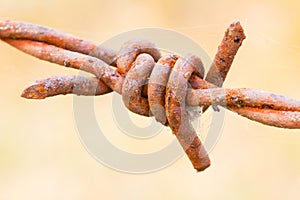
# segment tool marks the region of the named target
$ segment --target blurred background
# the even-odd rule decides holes
[[[227,111],[221,138],[210,154],[212,166],[200,174],[194,171],[188,159],[184,156],[171,166],[154,173],[135,175],[118,172],[100,164],[83,148],[77,133],[73,115],[72,96],[60,96],[39,101],[23,99],[20,95],[23,89],[33,81],[53,75],[66,74],[76,74],[76,71],[42,61],[27,55],[1,42],[0,47],[0,81],[1,85],[0,126],[0,199],[6,200],[21,199],[70,199],[74,200],[89,199],[220,199],[273,199],[300,199],[300,131],[280,129],[262,125]],[[162,0],[144,1],[129,0],[119,1],[80,0],[48,1],[26,0],[22,1],[12,0],[0,0],[0,19],[24,21],[48,26],[98,42],[104,41],[119,33],[139,28],[152,27],[172,29],[194,39],[209,55],[213,57],[227,27],[233,20],[240,20],[247,37],[238,53],[225,83],[225,87],[246,87],[260,89],[300,99],[299,81],[300,67],[300,11],[300,3],[296,1],[268,0],[239,1],[235,0],[221,1]],[[119,144],[135,150],[146,148],[154,150],[162,147],[159,142],[144,141],[132,142],[124,138]],[[99,113],[110,115],[111,101],[109,96],[97,97]],[[108,126],[116,127],[112,121]]]

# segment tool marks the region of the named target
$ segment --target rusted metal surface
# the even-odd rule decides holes
[[[190,89],[187,95],[187,101],[188,105],[193,106],[199,106],[220,105],[249,119],[268,125],[283,128],[300,129],[300,101],[295,99],[263,91],[245,88],[232,89],[216,88],[212,88],[210,89],[197,89],[199,90]],[[206,85],[204,83],[202,86]]]
[[[136,59],[138,55],[143,53],[150,54],[156,62],[161,56],[160,51],[156,48],[154,43],[151,42],[146,40],[136,39],[132,39],[132,40],[125,42],[121,48],[118,54],[117,59],[117,71],[123,74],[127,73],[131,67],[132,64]]]
[[[168,122],[168,121],[166,117],[165,104],[165,97],[166,89],[170,73],[172,69],[179,57],[177,55],[171,54],[166,56],[165,56],[158,60],[150,76],[148,86],[148,95],[149,105],[152,113],[157,121],[167,126]]]
[[[102,80],[105,84],[113,90],[121,94],[122,92],[122,88],[124,77],[119,73],[115,70],[111,68],[108,64],[101,60],[91,56],[63,49],[55,46],[40,42],[29,40],[24,40],[4,39],[2,40],[18,49],[28,54],[36,57],[43,60],[58,64],[63,66],[81,70],[94,74],[98,78]]]
[[[230,25],[227,29],[221,43],[218,48],[217,52],[215,56],[212,64],[205,78],[206,81],[215,85],[219,87],[221,87],[226,78],[231,66],[235,56],[243,41],[246,37],[244,33],[244,31],[239,21],[237,21],[230,24]],[[205,112],[209,106],[205,106],[204,108],[203,106],[203,112]],[[218,111],[218,108],[216,106],[212,106],[215,111]]]
[[[203,106],[205,110],[209,105],[222,106],[240,115],[261,123],[272,126],[284,128],[300,128],[300,101],[271,93],[245,88],[229,89],[220,87],[225,79],[235,56],[245,37],[243,30],[239,22],[232,23],[227,30],[217,52],[211,67],[204,80],[204,70],[200,58],[193,55],[187,55],[182,57],[175,55],[169,55],[161,57],[160,51],[149,41],[133,39],[123,45],[118,53],[102,46],[53,29],[27,23],[6,21],[0,21],[0,39],[24,52],[43,60],[91,73],[96,77],[57,76],[37,81],[23,91],[22,97],[33,99],[40,99],[61,94],[94,95],[100,95],[115,91],[122,95],[124,103],[131,111],[144,116],[154,116],[157,121],[170,127],[185,151],[197,171],[202,171],[210,165],[210,160],[197,134],[191,125],[186,106]]]
[[[287,97],[281,95],[275,94],[268,92],[257,90],[245,88],[232,89],[216,88],[210,89],[200,89],[196,90],[194,89],[190,90],[187,96],[188,101],[189,105],[194,106],[198,106],[219,105],[235,107],[251,107],[261,109],[269,109],[281,111],[295,111],[300,112],[300,101]]]
[[[148,99],[142,96],[142,94],[143,86],[147,83],[147,79],[150,75],[155,63],[154,59],[148,54],[143,53],[143,54],[138,55],[132,66],[130,66],[130,68],[127,74],[123,85],[122,94],[122,98],[125,105],[128,109],[137,114],[143,115],[145,116],[149,116],[149,108]]]
[[[205,80],[219,87],[221,87],[223,84],[229,71],[235,56],[239,48],[242,44],[243,41],[246,37],[244,33],[243,29],[239,22],[237,21],[238,22],[233,22],[226,31],[223,39],[219,47],[212,64],[206,76]]]
[[[227,108],[237,113],[242,116],[246,117],[251,120],[259,122],[263,124],[280,128],[300,129],[300,112],[292,111],[282,111],[270,109],[266,108],[267,109],[262,109],[250,107],[239,107],[241,108],[235,107],[229,107]]]
[[[194,167],[197,171],[201,171],[205,169],[210,166],[210,160],[207,153],[202,144],[199,138],[190,121],[188,114],[186,110],[186,97],[188,86],[188,80],[194,72],[198,74],[202,79],[204,75],[204,68],[202,63],[200,59],[196,56],[192,55],[187,55],[189,56],[179,58],[175,64],[171,73],[167,84],[166,95],[166,102],[165,106],[166,110],[166,114],[168,121],[170,127],[188,156],[192,163]]]
[[[17,39],[37,41],[56,46],[64,49],[83,54],[92,56],[100,59],[109,64],[113,64],[117,54],[117,52],[98,44],[94,42],[88,41],[66,33],[50,28],[34,24],[27,23],[21,22],[16,22],[7,20],[5,21],[0,21],[0,31],[1,39],[6,38],[17,40]]]
[[[43,99],[47,97],[55,96],[60,94],[64,94],[63,95],[72,93],[73,94],[88,96],[101,95],[112,92],[112,90],[101,81],[94,77],[85,77],[79,76],[66,75],[62,76],[55,76],[34,82],[22,92],[21,96],[25,98],[32,99]]]

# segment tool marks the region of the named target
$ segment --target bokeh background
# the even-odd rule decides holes
[[[211,153],[212,166],[201,173],[196,173],[185,156],[169,167],[154,173],[135,175],[118,172],[99,164],[83,147],[78,136],[74,122],[72,103],[72,96],[61,96],[40,101],[28,100],[20,97],[23,88],[35,80],[58,74],[76,74],[75,70],[68,69],[39,60],[20,52],[4,43],[0,43],[0,88],[1,92],[0,117],[0,199],[6,200],[21,199],[70,199],[74,200],[89,199],[220,199],[273,199],[300,199],[300,131],[273,128],[249,120],[227,111],[222,136]],[[0,18],[36,23],[52,27],[92,40],[101,42],[119,33],[137,28],[156,27],[172,29],[193,38],[212,58],[228,24],[235,20],[240,20],[247,36],[234,62],[225,85],[227,87],[249,87],[273,92],[300,99],[299,83],[300,65],[300,5],[298,1],[287,0],[249,1],[230,0],[226,1],[157,0],[149,1],[126,0],[122,1],[78,0],[54,0],[50,1],[26,0],[0,0]],[[143,151],[144,144],[153,150],[162,146],[159,142],[140,141],[132,143],[128,140],[116,141],[125,147]],[[110,110],[100,109],[111,107],[111,98],[107,97],[98,97],[99,114],[109,115]],[[108,126],[115,127],[113,122]]]

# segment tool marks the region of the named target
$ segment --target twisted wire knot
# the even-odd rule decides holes
[[[153,43],[145,40],[130,40],[123,45],[118,53],[93,42],[87,41],[56,30],[41,26],[22,22],[0,21],[0,39],[22,51],[43,60],[92,73],[96,77],[71,76],[56,76],[36,81],[23,91],[22,97],[33,99],[40,99],[61,94],[93,95],[101,95],[115,91],[120,94],[126,107],[133,112],[145,116],[154,116],[157,121],[170,127],[188,156],[197,172],[203,170],[211,164],[206,151],[191,124],[186,106],[203,106],[203,113],[211,104],[216,111],[219,105],[250,119],[267,125],[284,128],[300,128],[300,101],[287,97],[253,89],[241,88],[234,89],[220,88],[224,82],[234,58],[245,37],[243,30],[239,22],[233,22],[226,31],[212,64],[204,80],[204,69],[200,58],[194,55],[179,56],[172,54],[163,56]]]
[[[192,74],[202,79],[204,76],[204,68],[201,59],[194,55],[187,55],[182,57],[172,54],[161,57],[160,52],[152,43],[145,41],[138,41],[135,40],[126,42],[121,49],[117,57],[117,70],[126,75],[122,89],[122,98],[125,105],[128,109],[137,114],[147,116],[153,115],[157,121],[165,125],[169,125],[178,140],[190,159],[195,169],[202,171],[210,165],[210,160],[199,138],[190,121],[189,116],[186,110],[186,98],[188,86],[188,81]],[[148,92],[143,95],[143,88]]]

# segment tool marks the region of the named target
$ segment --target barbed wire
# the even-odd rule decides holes
[[[120,48],[119,53],[96,43],[81,39],[75,36],[42,26],[22,22],[0,21],[0,39],[14,47],[26,53],[46,61],[92,73],[96,77],[88,77],[68,75],[56,76],[36,81],[24,90],[21,96],[30,99],[41,99],[62,94],[73,94],[91,96],[102,95],[114,91],[122,95],[123,101],[126,107],[133,112],[145,116],[154,116],[158,122],[170,127],[197,171],[201,171],[210,166],[210,159],[190,121],[186,106],[203,106],[203,113],[211,105],[215,111],[221,106],[250,119],[267,125],[284,128],[300,129],[300,101],[287,97],[267,92],[246,88],[229,89],[221,88],[225,80],[235,56],[245,37],[243,29],[239,22],[233,22],[227,29],[210,68],[205,77],[204,68],[200,58],[195,55],[190,54],[183,56],[172,54],[163,56],[153,43],[145,40],[135,39],[128,41]]]

